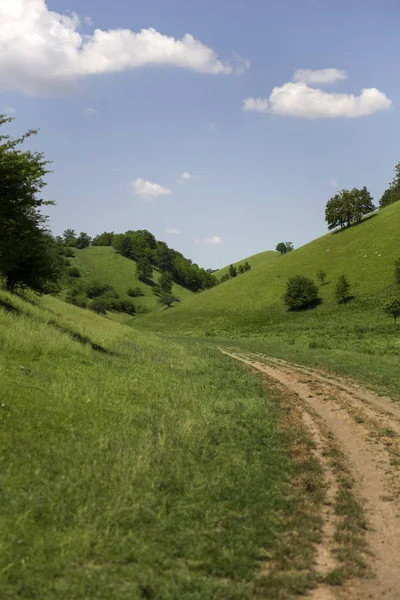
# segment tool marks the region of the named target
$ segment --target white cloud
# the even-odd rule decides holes
[[[80,18],[74,13],[64,15],[50,10],[44,0],[0,0],[0,89],[16,90],[35,95],[64,91],[75,85],[81,79],[87,76],[153,66],[177,67],[208,74],[225,74],[240,73],[249,68],[249,63],[236,56],[230,63],[220,60],[214,50],[187,33],[180,39],[164,35],[151,28],[137,32],[127,29],[94,30],[92,35],[79,34]]]
[[[4,109],[4,114],[5,114],[9,116],[16,114],[16,112],[17,112],[15,108],[10,106],[5,106]]]
[[[300,117],[313,119],[322,118],[335,118],[339,117],[354,118],[371,115],[377,112],[389,109],[391,105],[391,100],[386,95],[375,88],[367,88],[362,90],[359,96],[343,93],[329,93],[317,88],[310,87],[303,81],[288,82],[279,87],[275,87],[268,99],[248,98],[244,101],[244,110],[251,111],[266,112],[279,115]]]
[[[176,228],[166,228],[165,232],[169,234],[180,234],[180,230]]]
[[[136,194],[144,199],[149,200],[159,197],[169,195],[173,192],[171,190],[159,184],[148,181],[141,178],[137,178],[131,182],[131,184]]]
[[[216,236],[207,237],[202,240],[204,244],[211,245],[215,245],[220,244],[222,243],[222,239],[218,236],[214,235]]]
[[[313,84],[320,83],[331,83],[342,80],[347,79],[347,75],[345,71],[334,68],[327,68],[323,69],[315,70],[305,69],[301,69],[297,70],[293,78],[293,81],[301,81]]]
[[[193,177],[189,172],[183,172],[180,176],[177,181],[177,183],[182,184],[194,178]]]
[[[264,113],[268,112],[268,101],[267,99],[255,98],[250,97],[244,100],[243,110],[246,111],[264,112]]]
[[[82,112],[83,115],[88,116],[97,116],[99,113],[100,112],[96,109],[92,107],[86,107]]]
[[[329,182],[331,187],[336,188],[336,189],[340,187],[338,182],[337,180],[333,178],[333,179],[329,180],[331,181]]]

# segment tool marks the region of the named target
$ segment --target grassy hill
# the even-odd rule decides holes
[[[84,250],[74,250],[76,256],[72,260],[72,264],[78,267],[81,274],[80,280],[86,283],[97,281],[110,284],[120,294],[121,298],[127,298],[127,291],[129,287],[139,287],[144,295],[132,299],[135,305],[145,307],[149,312],[157,310],[162,310],[158,302],[158,298],[152,293],[152,286],[145,284],[137,279],[136,274],[136,262],[128,259],[117,253],[112,247],[102,246],[90,247]],[[193,295],[193,292],[174,284],[172,293],[181,300],[185,300]],[[126,315],[119,315],[113,314],[111,318],[124,322],[131,322],[133,318]],[[158,270],[154,270],[152,279],[153,283],[157,283],[159,276]]]
[[[391,385],[396,381],[395,390],[400,394],[400,381],[396,371],[400,353],[400,336],[389,317],[384,314],[382,307],[386,297],[399,292],[394,276],[394,262],[400,255],[400,202],[386,208],[357,225],[343,231],[328,234],[286,255],[272,257],[269,252],[257,255],[257,262],[250,258],[252,270],[188,300],[181,305],[163,313],[141,318],[137,323],[138,327],[199,337],[213,337],[235,339],[266,352],[289,359],[321,365],[369,379],[382,386]],[[302,273],[317,280],[316,275],[321,268],[327,271],[326,283],[320,287],[321,304],[313,309],[297,312],[289,312],[282,301],[288,276]],[[354,300],[339,306],[335,297],[335,284],[341,274],[348,276]]]
[[[247,260],[253,269],[253,268],[257,270],[260,266],[264,266],[271,261],[277,259],[280,255],[275,251],[266,251],[251,256],[238,262],[232,264],[237,267],[242,264]],[[215,272],[216,277],[219,279],[228,272],[229,268],[229,264],[221,269]]]
[[[315,582],[312,545],[321,521],[291,495],[303,490],[297,483],[293,490],[287,485],[296,475],[289,450],[289,436],[283,435],[278,427],[279,411],[264,387],[246,368],[204,345],[135,333],[132,329],[50,297],[39,298],[26,291],[23,298],[0,290],[0,499],[2,508],[0,518],[0,594],[1,598],[53,600],[60,599],[141,600],[145,598],[236,599],[264,597],[263,587],[277,597],[288,598],[293,585],[293,564],[299,565],[294,589],[303,591]],[[309,469],[315,483],[315,459],[301,461],[301,477]],[[267,556],[271,563],[267,573],[260,574],[260,563]],[[294,549],[290,539],[294,528],[302,541]],[[296,445],[309,443],[302,432]],[[315,503],[323,492],[316,490]]]

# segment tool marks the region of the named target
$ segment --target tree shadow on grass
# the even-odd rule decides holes
[[[322,303],[322,299],[321,298],[317,298],[305,306],[304,306],[297,308],[288,308],[289,312],[297,313],[302,312],[304,312],[311,309],[314,309]]]
[[[349,229],[360,225],[371,219],[376,217],[378,213],[376,212],[375,212],[369,215],[368,215],[361,220],[361,221],[353,223],[349,226],[346,226],[344,229],[338,228],[332,231],[332,234],[338,234],[344,231]]]
[[[351,295],[347,296],[338,302],[340,304],[346,304],[355,299],[355,297],[354,295]]]

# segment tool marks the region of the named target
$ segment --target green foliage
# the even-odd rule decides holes
[[[87,297],[85,292],[84,285],[79,284],[70,288],[66,295],[66,301],[71,304],[72,304],[81,308],[86,308],[88,303]]]
[[[376,209],[373,203],[373,198],[365,186],[361,189],[354,188],[351,190],[342,190],[329,200],[326,206],[325,215],[325,219],[328,224],[328,229],[331,230],[339,226],[343,229],[356,222],[361,222],[362,218]]]
[[[385,302],[384,307],[384,311],[394,319],[394,320],[395,325],[398,317],[399,319],[400,315],[400,296],[395,296],[390,298]]]
[[[318,299],[318,289],[312,279],[302,275],[295,275],[288,279],[284,296],[284,302],[289,309],[296,310],[308,308],[314,305]]]
[[[99,234],[93,238],[92,242],[92,246],[111,246],[113,241],[114,233],[115,232],[104,232],[101,234]]]
[[[145,282],[151,278],[153,274],[153,268],[150,260],[145,257],[138,259],[136,266],[136,273],[137,277],[140,281]]]
[[[159,285],[162,291],[166,294],[171,294],[172,289],[173,285],[173,280],[171,274],[167,272],[163,272],[160,277],[159,280]]]
[[[335,289],[335,294],[337,301],[339,304],[347,302],[349,299],[349,294],[351,286],[350,282],[348,280],[345,275],[341,275],[338,280]]]
[[[54,203],[45,201],[39,197],[45,185],[44,178],[49,171],[43,154],[19,149],[22,144],[37,132],[32,129],[19,138],[13,139],[8,135],[0,134],[0,273],[5,279],[7,288],[11,290],[20,284],[28,286],[38,292],[42,292],[48,282],[57,283],[62,271],[62,261],[55,241],[46,229],[47,218],[41,213],[42,207]],[[0,115],[0,128],[13,120]]]
[[[78,249],[84,249],[89,247],[91,243],[91,238],[87,233],[83,232],[81,232],[75,241],[75,242],[74,246]]]
[[[231,264],[229,267],[229,272],[228,270],[229,276],[229,277],[234,278],[237,276],[237,271],[236,267]]]
[[[246,273],[247,272],[251,270],[251,266],[247,260],[244,265],[244,269]]]
[[[280,253],[281,254],[285,254],[294,250],[294,246],[292,242],[279,242],[276,247],[276,251]]]
[[[101,297],[95,297],[90,304],[90,309],[99,315],[106,315],[108,304],[106,300]]]
[[[67,247],[75,247],[76,242],[77,238],[75,230],[71,229],[66,229],[64,232],[62,237],[64,245]]]
[[[400,161],[395,167],[395,175],[392,182],[389,187],[385,191],[382,196],[380,202],[380,208],[383,208],[387,206],[396,202],[400,201]]]
[[[223,283],[229,280],[230,278],[230,277],[229,273],[225,273],[222,277],[221,276],[220,283]]]
[[[170,307],[175,303],[177,303],[181,301],[176,297],[169,293],[164,293],[160,296],[159,301],[159,303],[164,306]]]
[[[243,274],[245,270],[244,267],[243,263],[242,265],[241,263],[238,268],[238,272],[239,274]]]
[[[68,271],[68,275],[71,277],[78,278],[82,275],[81,274],[79,270],[76,266],[72,266]]]
[[[112,286],[108,284],[102,283],[98,281],[94,281],[90,283],[89,283],[86,288],[86,294],[88,298],[92,299],[98,297],[102,295],[106,292],[109,292],[113,290]]]
[[[400,258],[398,258],[395,262],[395,279],[397,284],[400,285]]]
[[[144,292],[142,290],[139,286],[135,286],[137,287],[132,287],[128,288],[127,293],[128,296],[131,297],[139,297],[144,296]]]
[[[320,269],[317,274],[317,277],[320,281],[322,285],[324,284],[327,274],[325,270],[324,269]]]
[[[66,246],[68,247],[64,247],[62,251],[63,255],[66,257],[72,258],[75,257],[75,253],[72,247]]]

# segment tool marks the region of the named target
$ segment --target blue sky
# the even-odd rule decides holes
[[[96,0],[0,0],[0,112],[6,111],[17,118],[10,128],[14,134],[32,126],[41,130],[34,144],[54,163],[46,195],[56,200],[58,206],[51,210],[51,226],[56,234],[69,227],[92,234],[108,230],[147,229],[203,266],[214,268],[273,247],[280,241],[293,241],[296,247],[326,232],[323,207],[338,187],[368,186],[377,203],[400,159],[398,146],[400,81],[398,77],[400,8],[397,0],[374,1],[274,0],[204,0],[200,2],[185,0]],[[183,37],[189,33],[198,43]]]

